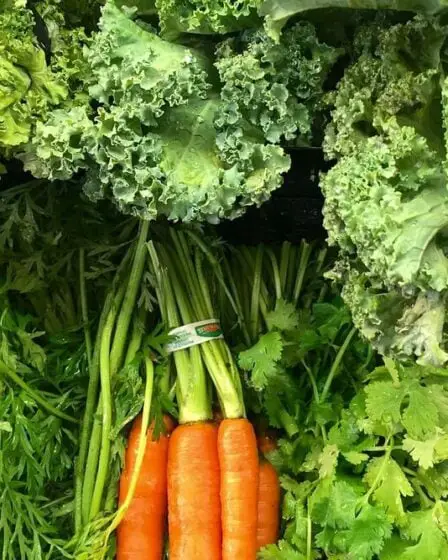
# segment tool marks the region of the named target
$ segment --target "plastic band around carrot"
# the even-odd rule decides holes
[[[165,348],[168,353],[172,353],[205,343],[211,340],[223,339],[224,337],[219,321],[216,319],[207,319],[178,327],[170,331],[169,334],[174,339],[168,343]]]

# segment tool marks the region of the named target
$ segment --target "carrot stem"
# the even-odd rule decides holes
[[[133,262],[124,299],[116,325],[110,357],[110,369],[112,377],[118,371],[122,364],[124,357],[124,349],[126,342],[130,323],[139,290],[145,262],[145,245],[147,240],[149,228],[149,222],[143,221],[141,225]]]
[[[102,430],[97,474],[90,508],[90,519],[92,519],[100,512],[104,488],[106,481],[110,457],[110,451],[111,445],[110,432],[112,424],[112,406],[111,383],[110,349],[116,313],[112,309],[103,330],[101,341],[100,362],[101,396],[98,413],[102,416]]]
[[[98,417],[95,417],[94,413],[97,402],[100,371],[100,358],[101,338],[105,323],[112,308],[118,308],[124,295],[122,290],[116,289],[123,283],[123,275],[127,267],[131,254],[128,250],[114,277],[111,288],[108,293],[100,317],[93,355],[89,372],[89,382],[80,440],[80,449],[77,462],[75,488],[75,510],[81,511],[82,523],[87,524],[89,517],[90,503],[93,492],[94,482],[97,468],[99,443],[101,438],[101,423]]]

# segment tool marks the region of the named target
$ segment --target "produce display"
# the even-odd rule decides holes
[[[448,357],[446,317],[448,286],[448,56],[448,5],[442,0],[91,0],[0,0],[0,559],[5,560],[443,560],[448,559]],[[315,182],[322,195],[326,240],[298,239],[250,244],[243,237],[233,244],[220,237],[217,224],[231,224],[288,190],[292,163],[295,177],[317,151],[325,162]]]

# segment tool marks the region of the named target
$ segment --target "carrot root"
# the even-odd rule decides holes
[[[218,445],[221,474],[222,527],[223,535],[222,560],[255,560],[257,549],[257,515],[259,464],[258,460],[257,441],[253,427],[247,419],[226,419],[221,422],[219,429]]]
[[[181,425],[175,429],[170,441],[168,467],[168,493],[170,550],[169,555],[170,560],[221,560],[221,512],[219,487],[220,483],[220,475],[217,446],[218,428],[212,423],[199,423]]]
[[[117,560],[161,560],[164,546],[164,536],[167,514],[167,469],[169,433],[160,435],[157,441],[153,441],[153,425],[148,431],[148,437],[144,459],[134,496],[123,520],[117,528]],[[129,437],[125,460],[125,467],[120,479],[119,498],[120,505],[125,499],[128,492],[136,457],[141,427],[141,417],[138,417],[134,423]],[[165,421],[168,433],[171,420],[167,417]]]
[[[259,549],[270,544],[276,544],[279,535],[280,507],[280,484],[278,475],[272,464],[267,461],[260,462],[259,475],[258,512],[257,535],[257,548]]]

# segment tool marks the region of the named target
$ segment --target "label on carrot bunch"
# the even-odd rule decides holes
[[[223,339],[223,333],[220,325],[218,319],[208,319],[179,327],[172,330],[168,334],[173,338],[166,346],[166,352],[171,353],[201,344],[210,340]]]

